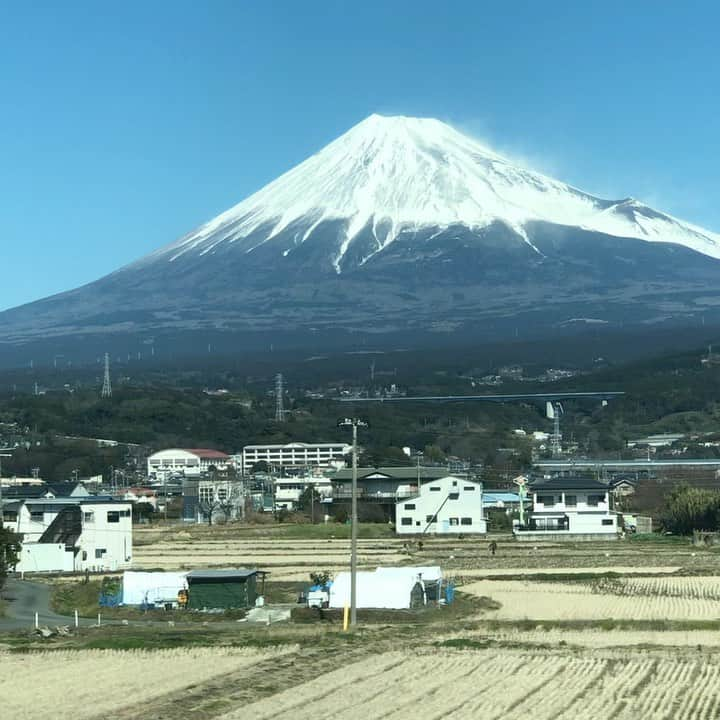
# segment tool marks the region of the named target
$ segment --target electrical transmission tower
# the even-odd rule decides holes
[[[283,422],[285,414],[283,396],[283,375],[279,372],[276,376],[275,391],[276,398],[275,413],[275,420],[279,422]]]
[[[112,389],[110,375],[110,365],[109,354],[105,352],[104,359],[104,376],[102,388],[101,393],[101,398],[108,398],[112,396]]]
[[[553,457],[560,457],[562,453],[562,436],[560,426],[560,418],[564,411],[561,403],[556,402],[552,404],[552,410],[551,419],[553,419],[553,433],[551,437],[551,451]]]

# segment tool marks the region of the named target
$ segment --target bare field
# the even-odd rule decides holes
[[[498,643],[525,647],[529,645],[558,648],[564,645],[592,649],[626,648],[631,649],[655,647],[697,648],[720,649],[720,631],[694,630],[681,631],[673,630],[660,631],[617,629],[613,630],[603,629],[576,630],[569,628],[537,628],[532,630],[487,628],[480,628],[452,635],[452,640],[470,640],[477,641],[488,640]]]
[[[186,648],[154,651],[74,650],[16,654],[0,653],[0,693],[3,716],[17,720],[41,720],[60,717],[83,719],[103,715],[111,717],[129,705],[141,705],[151,699],[207,680],[217,675],[251,667],[262,661],[293,651],[293,646],[284,649],[264,651],[226,648]],[[68,677],[76,678],[78,682],[69,682]]]
[[[608,591],[604,591],[602,585],[559,583],[505,580],[471,582],[461,588],[464,592],[493,599],[501,605],[499,609],[488,613],[488,618],[513,621],[524,620],[568,621],[589,620],[635,620],[639,621],[660,620],[687,621],[720,620],[720,604],[715,600],[694,595],[628,594],[621,595],[612,591],[616,586],[605,586]],[[698,578],[676,578],[680,581],[693,580]],[[714,583],[718,582],[716,578],[711,578]]]
[[[391,652],[356,663],[222,716],[223,720],[236,720],[250,716],[258,720],[309,720],[321,717],[342,717],[350,720],[422,718],[426,720],[445,718],[456,713],[462,717],[481,717],[487,720],[526,716],[542,720],[567,720],[599,716],[625,720],[658,717],[671,717],[678,720],[710,720],[720,715],[720,666],[717,661],[704,658],[683,660],[645,655],[630,658],[620,655],[590,656],[524,651],[453,651],[446,650],[421,654],[413,652]]]

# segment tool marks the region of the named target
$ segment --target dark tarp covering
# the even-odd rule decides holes
[[[256,575],[210,578],[193,578],[192,573],[188,575],[188,609],[225,609],[254,607],[257,596],[257,590]]]

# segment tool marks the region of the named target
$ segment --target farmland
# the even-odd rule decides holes
[[[104,713],[113,716],[118,709],[131,704],[141,705],[156,696],[179,690],[217,675],[237,670],[292,651],[292,646],[281,650],[265,651],[218,648],[201,648],[148,651],[76,650],[19,654],[0,654],[3,671],[0,681],[0,695],[3,699],[3,714],[10,718],[56,718],[60,706],[64,716],[83,719],[96,717]],[[75,683],[72,692],[68,692],[67,676],[69,666],[75,678],[93,678],[89,681]],[[42,692],[38,693],[38,678],[42,678]]]
[[[26,698],[33,696],[31,677],[43,676],[43,698],[30,705],[14,699],[8,716],[43,719],[61,702],[65,714],[87,720],[110,716],[121,720],[189,714],[203,719],[328,717],[377,718],[503,717],[529,715],[539,718],[615,717],[667,717],[700,720],[720,715],[720,551],[694,547],[685,539],[537,545],[515,544],[510,537],[498,536],[497,555],[490,554],[487,539],[467,537],[426,538],[422,545],[397,539],[382,528],[363,528],[359,545],[361,570],[389,564],[441,565],[458,590],[454,606],[432,610],[362,613],[360,628],[345,634],[336,615],[329,613],[322,621],[312,613],[266,627],[219,617],[213,622],[189,622],[174,614],[171,623],[131,615],[128,625],[86,626],[66,637],[44,641],[25,634],[0,637],[0,661],[5,670],[0,691],[6,697],[8,677]],[[348,569],[349,545],[346,526],[225,526],[213,527],[158,527],[138,530],[134,558],[137,569],[249,566],[268,570],[267,596],[291,603],[311,571]],[[67,697],[61,674],[71,663],[75,677],[93,676],[94,680]],[[80,581],[71,579],[56,583],[59,589]]]
[[[224,716],[222,720],[238,720],[250,714],[258,720],[335,717],[340,706],[343,718],[353,719],[382,718],[389,720],[416,717],[428,719],[447,717],[457,713],[464,717],[498,718],[531,716],[540,720],[589,717],[636,718],[665,717],[671,707],[673,718],[692,720],[716,718],[720,710],[720,695],[716,690],[720,677],[720,666],[716,660],[656,658],[645,656],[629,659],[616,655],[576,656],[562,653],[437,651],[421,655],[405,652],[388,653],[352,665]]]

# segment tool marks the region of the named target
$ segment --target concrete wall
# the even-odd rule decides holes
[[[72,572],[74,568],[74,557],[72,551],[66,551],[64,544],[34,543],[22,543],[20,555],[20,560],[15,569],[19,572],[29,573],[38,572]]]

